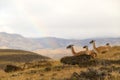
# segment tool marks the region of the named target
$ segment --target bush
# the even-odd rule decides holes
[[[51,71],[51,67],[47,67],[43,70],[46,71]]]
[[[85,54],[81,54],[83,55],[75,56],[69,56],[61,58],[60,62],[61,60],[61,63],[65,64],[69,64],[73,65],[82,63],[90,61],[93,57],[89,55]]]
[[[107,72],[98,70],[92,68],[88,68],[87,71],[81,71],[81,73],[79,74],[75,72],[73,73],[70,79],[71,80],[105,80],[107,78],[109,80],[110,80],[111,76],[112,75]]]
[[[11,72],[21,70],[23,69],[19,67],[14,65],[6,65],[5,69],[3,70],[6,72]]]

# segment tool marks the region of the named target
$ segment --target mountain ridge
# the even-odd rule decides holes
[[[112,38],[108,37],[110,38],[97,38],[81,39],[67,39],[54,37],[50,37],[36,38],[28,38],[18,34],[11,34],[4,32],[0,32],[0,48],[4,48],[15,49],[27,50],[31,51],[41,49],[51,49],[64,48],[68,45],[70,44],[74,44],[78,46],[82,46],[86,45],[90,46],[89,43],[90,40],[96,40],[96,44],[99,45],[104,45],[108,42],[113,45],[120,45],[120,37],[116,38],[110,37]]]

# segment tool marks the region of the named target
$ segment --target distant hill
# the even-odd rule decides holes
[[[1,34],[0,32],[0,47],[3,47],[1,48],[5,47],[11,49],[16,49],[29,50],[34,50],[40,48],[42,48],[40,44],[39,46],[38,43],[30,39],[29,39],[17,34],[10,34],[2,32]]]
[[[63,47],[67,44],[72,41],[73,42],[76,40],[71,40],[56,38],[51,38],[53,37],[45,38],[37,38],[35,39],[31,38],[27,38],[22,36],[18,34],[9,34],[4,32],[0,32],[0,48],[4,49],[8,49],[6,48],[11,49],[18,49],[27,50],[31,50],[29,51],[45,48],[56,48]]]
[[[70,49],[62,48],[58,48],[56,49],[43,49],[35,50],[34,52],[42,55],[47,56],[53,59],[59,59],[65,56],[71,56],[72,54]],[[75,48],[76,52],[80,52],[78,51],[82,50],[84,49],[78,46],[73,47]]]
[[[48,57],[46,57],[39,54],[35,54],[37,53],[27,51],[19,50],[5,49],[0,49],[0,68],[3,68],[6,64],[10,64],[21,63],[29,62],[33,61],[47,59],[51,59]]]
[[[78,42],[79,40],[66,39],[53,37],[47,37],[45,38],[40,38],[32,39],[35,41],[41,45],[42,45],[43,48],[47,48],[51,49],[62,48],[67,47],[65,46],[71,43]]]
[[[27,62],[35,60],[47,59],[51,59],[50,58],[43,56],[33,52],[20,50],[4,49],[0,49],[0,61],[6,61],[19,62]]]
[[[3,49],[8,49],[6,48],[12,49],[16,49],[27,50],[34,51],[32,50],[47,49],[51,49],[64,48],[69,44],[74,44],[78,46],[80,46],[89,45],[89,41],[93,39],[96,40],[97,45],[103,45],[108,42],[113,45],[120,45],[120,38],[95,38],[80,40],[82,39],[77,40],[73,39],[65,39],[52,37],[40,38],[27,38],[22,36],[18,34],[11,34],[3,32],[0,32],[0,48]]]

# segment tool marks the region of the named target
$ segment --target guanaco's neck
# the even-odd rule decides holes
[[[96,45],[94,41],[93,43],[93,48],[94,52],[98,54],[99,52],[96,47]]]
[[[75,54],[76,56],[76,53],[73,46],[72,48],[71,46],[71,50],[74,56]]]
[[[93,44],[93,48],[96,49],[96,46],[94,41]]]
[[[90,54],[88,47],[84,48],[86,49],[86,54],[90,55],[88,54]]]
[[[87,46],[86,49],[87,52],[89,50]]]

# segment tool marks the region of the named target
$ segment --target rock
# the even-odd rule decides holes
[[[89,61],[93,58],[92,56],[85,54],[81,54],[83,55],[75,56],[69,56],[61,58],[60,62],[61,60],[61,63],[74,65],[77,64],[83,63]]]
[[[91,68],[88,68],[87,71],[81,71],[81,73],[79,74],[75,72],[73,73],[70,79],[71,80],[105,80],[107,78],[109,80],[110,80],[110,76],[111,76],[109,73],[102,71]]]
[[[12,72],[22,70],[22,68],[14,65],[6,65],[5,69],[3,70],[6,72]]]

